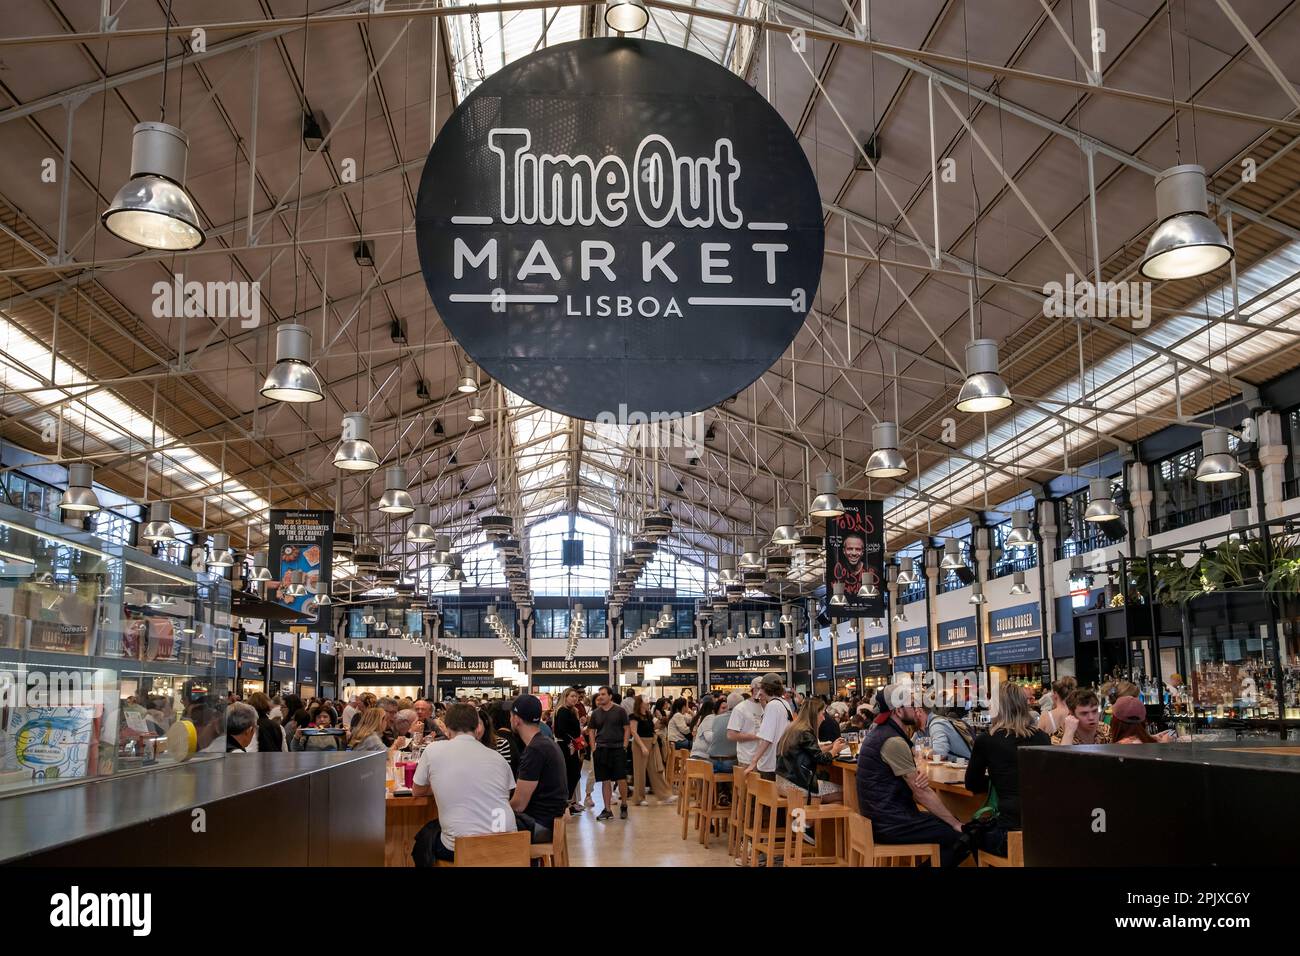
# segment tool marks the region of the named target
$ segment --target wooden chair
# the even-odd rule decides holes
[[[847,866],[849,854],[846,832],[849,818],[860,815],[842,804],[809,804],[801,802],[797,794],[791,794],[786,798],[790,804],[789,817],[790,821],[789,852],[785,861],[788,866]],[[807,855],[810,851],[804,838],[805,829],[794,830],[795,815],[801,812],[804,825],[817,824],[817,852]]]
[[[530,859],[541,860],[541,867],[569,867],[567,847],[567,826],[570,815],[567,809],[565,813],[554,821],[552,831],[553,837],[551,843],[539,844],[530,844]]]
[[[728,853],[734,858],[743,858],[747,857],[745,835],[746,777],[738,767],[732,775],[732,788],[728,822]]]
[[[1025,867],[1024,856],[1023,835],[1022,831],[1010,831],[1007,835],[1007,856],[999,856],[983,851],[978,851],[978,858],[977,867]]]
[[[940,848],[938,844],[879,844],[874,841],[872,824],[869,818],[856,813],[848,818],[849,832],[848,865],[864,867],[889,866],[896,861],[906,860],[911,866],[918,860],[929,859],[932,867],[937,869],[940,865]]]
[[[732,774],[718,774],[714,772],[711,761],[697,760],[688,760],[686,766],[686,787],[680,801],[683,805],[682,816],[681,838],[685,840],[692,818],[699,832],[699,842],[707,848],[710,843],[712,833],[716,831],[721,838],[723,828],[729,823],[730,809],[717,807],[717,784],[732,781]]]
[[[750,826],[746,834],[749,845],[749,866],[757,867],[760,854],[764,857],[766,866],[773,866],[776,858],[786,856],[789,843],[788,825],[782,819],[783,813],[789,809],[789,801],[778,793],[775,782],[764,779],[756,773],[750,775],[748,783],[748,801],[747,816]]]
[[[484,867],[530,867],[530,834],[525,831],[512,831],[505,833],[461,837],[455,840],[455,862],[438,861],[438,866]]]
[[[684,795],[686,787],[686,764],[689,757],[689,751],[673,748],[670,752],[668,767],[669,771],[669,784],[671,793],[678,796],[678,813],[683,814]]]

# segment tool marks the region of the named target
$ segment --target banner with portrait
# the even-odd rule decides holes
[[[845,606],[829,606],[826,612],[832,617],[884,617],[884,535],[883,502],[879,500],[843,500],[844,515],[826,520],[826,579],[827,601],[831,601],[836,583],[844,584]],[[868,596],[868,585],[874,586],[874,596]]]

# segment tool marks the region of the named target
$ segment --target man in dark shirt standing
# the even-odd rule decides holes
[[[630,738],[630,723],[627,712],[620,706],[615,705],[611,688],[603,685],[597,692],[594,710],[589,718],[587,728],[592,747],[595,779],[602,783],[604,807],[596,819],[603,821],[612,819],[611,807],[613,786],[617,782],[621,795],[620,817],[625,820],[628,815],[628,793],[626,751]]]
[[[554,740],[541,732],[542,704],[536,696],[524,694],[514,700],[511,710],[511,728],[520,738],[524,745],[519,762],[515,790],[509,803],[515,812],[518,827],[531,833],[533,843],[551,843],[554,820],[563,814],[568,803],[567,776],[563,755]]]

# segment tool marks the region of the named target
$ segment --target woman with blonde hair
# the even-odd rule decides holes
[[[998,692],[996,715],[987,732],[975,739],[965,778],[965,787],[975,793],[984,793],[992,789],[997,801],[997,815],[988,826],[970,830],[973,848],[1004,856],[1007,850],[1007,833],[1021,828],[1018,770],[1018,749],[1023,746],[1050,746],[1051,740],[1047,734],[1033,726],[1033,716],[1024,690],[1014,683],[1002,683]]]
[[[841,737],[828,744],[819,744],[816,733],[826,706],[824,699],[814,696],[807,699],[796,717],[790,722],[777,744],[776,780],[778,792],[785,793],[795,790],[801,791],[805,796],[818,796],[823,804],[843,802],[842,787],[829,781],[817,779],[818,766],[831,763],[845,743]]]
[[[363,712],[350,738],[349,749],[356,751],[387,751],[387,746],[383,743],[382,734],[385,728],[386,714],[382,707],[372,707]]]

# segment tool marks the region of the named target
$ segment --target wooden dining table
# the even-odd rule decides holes
[[[946,764],[927,763],[926,767],[931,789],[938,793],[942,802],[959,821],[967,823],[984,803],[987,795],[974,793],[964,786],[965,769]],[[829,766],[831,781],[847,788],[856,786],[857,761],[836,758]]]
[[[385,867],[414,867],[414,862],[411,855],[415,836],[425,824],[438,817],[438,808],[434,796],[388,796],[385,800]]]

